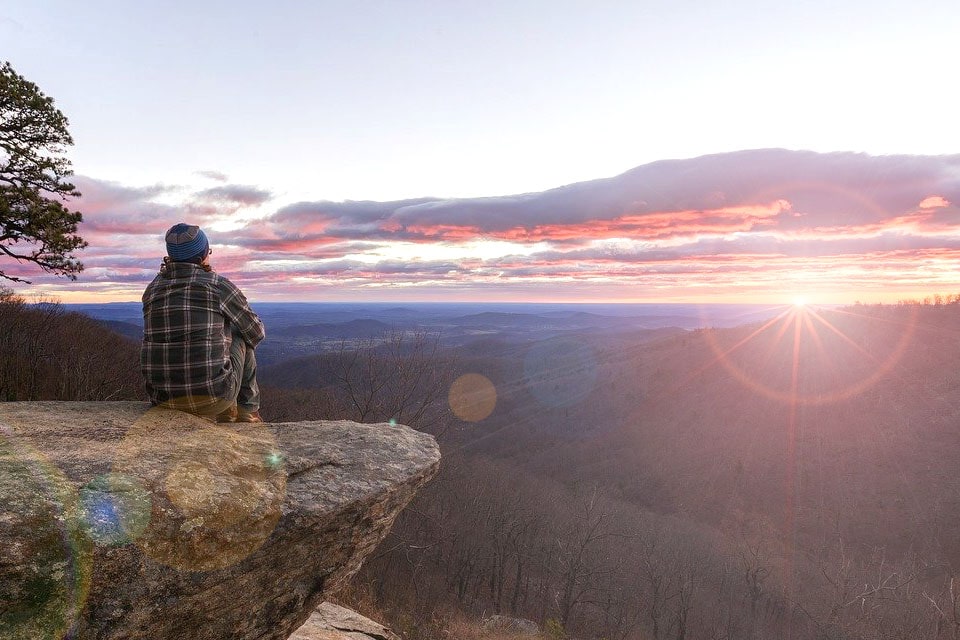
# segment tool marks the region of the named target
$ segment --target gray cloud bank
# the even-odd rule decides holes
[[[653,216],[686,212],[702,212],[706,229],[711,220],[737,219],[736,210],[768,206],[782,199],[789,207],[764,221],[763,226],[796,230],[878,223],[914,210],[926,196],[942,196],[952,203],[960,202],[960,156],[872,156],[854,153],[829,153],[767,149],[711,155],[687,160],[664,160],[638,167],[615,177],[573,184],[538,193],[471,199],[424,198],[391,202],[303,202],[280,209],[269,221],[278,237],[293,238],[297,228],[311,223],[323,225],[313,233],[339,238],[421,240],[451,238],[467,233],[521,239],[526,231],[534,241],[558,228],[600,224],[596,232],[609,225],[627,224],[628,229],[643,231],[645,219],[654,220]],[[747,210],[739,216],[748,231],[757,226]],[[660,220],[656,225],[670,227],[672,222]],[[698,219],[688,217],[685,221],[694,225]]]

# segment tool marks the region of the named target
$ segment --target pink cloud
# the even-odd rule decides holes
[[[605,292],[619,288],[654,296],[693,290],[703,292],[777,290],[801,273],[810,285],[845,291],[854,285],[880,292],[891,291],[890,281],[901,287],[943,286],[949,272],[938,266],[960,257],[960,184],[960,156],[887,156],[759,150],[652,163],[612,178],[570,185],[539,193],[476,199],[421,198],[391,202],[298,202],[228,233],[209,230],[216,268],[249,289],[252,297],[351,295],[371,300],[393,290],[490,292],[499,287],[534,293],[552,283],[572,296],[590,282]],[[228,219],[243,207],[268,206],[273,194],[257,187],[225,184],[186,195],[182,206],[156,202],[183,188],[164,185],[135,188],[78,176],[83,198],[76,203],[86,218],[80,230],[91,246],[81,255],[88,269],[77,286],[44,277],[43,286],[129,292],[148,282],[164,252],[162,232],[182,219],[204,225]],[[518,254],[493,258],[354,260],[348,256],[389,248],[397,242],[443,245],[446,251],[485,239],[515,244]]]
[[[949,206],[951,203],[941,196],[929,196],[921,201],[918,205],[920,209],[924,209],[943,208]]]

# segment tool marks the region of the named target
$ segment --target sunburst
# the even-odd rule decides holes
[[[820,405],[834,403],[863,393],[892,370],[909,345],[916,322],[916,313],[911,313],[902,322],[897,341],[885,356],[878,356],[841,330],[820,311],[796,300],[791,306],[730,347],[724,347],[717,340],[713,332],[706,332],[708,343],[716,356],[695,373],[700,374],[718,363],[743,385],[764,396],[793,405]],[[832,390],[801,391],[799,377],[803,360],[814,357],[823,371],[839,374],[836,363],[840,360],[836,352],[830,353],[825,345],[824,336],[833,336],[867,362],[871,363],[870,372]],[[792,349],[788,347],[790,362],[782,362],[783,367],[791,372],[790,388],[777,388],[765,379],[760,367],[736,363],[730,356],[765,335],[770,341],[766,359],[759,364],[764,365],[770,362],[788,332],[792,335]]]

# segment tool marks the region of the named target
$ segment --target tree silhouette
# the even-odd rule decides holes
[[[77,233],[77,226],[82,220],[81,213],[69,210],[62,202],[81,195],[67,179],[72,173],[70,161],[62,155],[73,142],[67,129],[68,119],[54,105],[53,99],[43,94],[36,85],[15,72],[7,61],[0,68],[0,254],[18,261],[34,263],[44,271],[74,279],[83,266],[71,253],[87,244]],[[0,278],[20,282],[28,281],[0,270]]]

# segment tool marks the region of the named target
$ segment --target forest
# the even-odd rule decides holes
[[[411,504],[341,598],[344,603],[381,619],[410,640],[449,638],[468,621],[496,613],[533,619],[553,638],[665,640],[790,638],[805,639],[943,639],[960,637],[960,498],[958,422],[960,411],[960,305],[951,296],[891,305],[861,305],[832,309],[789,308],[770,320],[730,328],[689,330],[639,342],[630,331],[592,332],[520,346],[488,338],[450,348],[431,333],[389,332],[377,339],[342,341],[340,348],[263,367],[263,418],[272,422],[327,419],[384,422],[392,419],[436,435],[444,454],[440,474]],[[142,400],[137,342],[52,302],[30,304],[8,291],[0,295],[0,397],[4,400]],[[451,385],[464,374],[480,374],[496,389],[496,405],[487,417],[465,420],[452,409]]]

